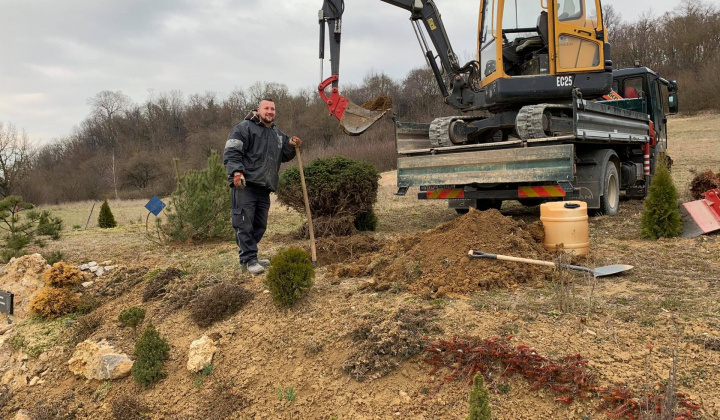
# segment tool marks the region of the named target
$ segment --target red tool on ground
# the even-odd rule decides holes
[[[715,231],[720,230],[720,189],[712,189],[702,194],[703,199],[681,204],[680,208],[684,223],[683,227],[683,231],[680,237],[689,238],[693,238],[697,236]]]

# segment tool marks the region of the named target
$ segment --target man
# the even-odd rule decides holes
[[[275,113],[275,105],[272,99],[266,98],[261,100],[257,110],[252,112],[230,132],[224,151],[224,164],[227,170],[232,194],[232,225],[235,230],[236,241],[240,249],[239,256],[241,267],[245,268],[252,274],[261,274],[270,263],[267,259],[258,259],[258,244],[265,233],[270,205],[270,193],[275,191],[278,185],[280,163],[292,160],[296,154],[295,148],[300,147],[302,140],[296,136],[290,137],[278,129],[274,123]]]

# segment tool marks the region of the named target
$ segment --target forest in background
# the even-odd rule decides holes
[[[176,175],[172,159],[178,159],[178,172],[203,168],[212,150],[222,152],[229,131],[264,97],[274,98],[277,108],[276,122],[284,132],[304,139],[303,156],[306,162],[319,156],[340,155],[372,163],[381,171],[394,169],[396,159],[392,120],[387,116],[359,138],[345,136],[313,88],[292,92],[281,82],[255,82],[245,89],[237,90],[222,98],[212,92],[187,95],[179,91],[153,93],[140,105],[119,91],[101,91],[88,100],[89,114],[68,136],[36,149],[31,145],[26,134],[11,124],[0,124],[0,196],[21,195],[27,201],[38,204],[109,198],[147,198],[167,195],[175,189]],[[616,68],[632,66],[635,60],[656,71],[663,77],[678,82],[681,113],[692,113],[718,109],[720,102],[720,80],[716,74],[720,64],[720,9],[713,4],[697,0],[689,0],[679,4],[676,11],[655,17],[648,15],[631,22],[623,22],[621,13],[610,7],[604,8],[604,18],[612,47],[612,58]],[[358,104],[385,93],[393,99],[393,113],[402,121],[428,122],[437,117],[451,115],[457,112],[444,104],[431,71],[427,68],[411,69],[403,80],[395,80],[380,72],[369,73],[360,85],[341,85],[341,92]]]

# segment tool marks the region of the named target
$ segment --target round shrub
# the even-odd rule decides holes
[[[313,219],[326,217],[335,218],[350,216],[352,221],[360,214],[370,211],[377,199],[378,183],[380,176],[376,168],[369,163],[356,161],[340,156],[315,159],[304,168],[309,202]],[[277,193],[278,198],[281,203],[303,214],[305,210],[304,201],[298,167],[290,167],[281,173]]]
[[[122,310],[118,316],[118,320],[122,325],[126,327],[130,327],[134,330],[142,323],[145,318],[146,312],[144,309],[137,307],[131,307]]]
[[[147,387],[163,378],[166,374],[163,368],[164,362],[167,358],[170,349],[169,345],[165,339],[161,337],[159,333],[152,324],[149,324],[135,344],[135,352],[136,360],[132,367],[131,372],[134,379],[143,386]]]
[[[54,319],[76,311],[79,303],[79,299],[75,293],[67,289],[51,287],[44,287],[36,293],[29,303],[29,309],[30,313],[49,319]]]
[[[233,315],[244,306],[253,298],[253,294],[239,285],[228,283],[222,283],[201,291],[191,307],[191,318],[198,326],[203,328],[208,327],[216,322],[226,319]]]
[[[271,266],[265,278],[264,283],[268,288],[271,294],[273,301],[280,306],[287,307],[292,305],[305,294],[306,291],[312,286],[314,278],[314,269],[309,253],[300,248],[295,247],[291,247],[277,253],[271,260]]]
[[[70,287],[79,284],[83,279],[83,275],[78,269],[63,262],[56,262],[47,270],[43,274],[44,281],[48,286],[57,287]]]

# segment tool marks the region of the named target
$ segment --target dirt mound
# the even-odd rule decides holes
[[[548,270],[534,265],[478,259],[468,259],[467,252],[471,249],[492,253],[548,260],[552,259],[550,253],[544,249],[541,243],[543,231],[539,222],[529,225],[504,216],[496,210],[482,212],[471,210],[468,214],[431,230],[392,241],[383,247],[379,252],[362,258],[357,263],[335,266],[331,271],[334,275],[341,277],[370,275],[375,277],[373,288],[380,290],[399,288],[417,293],[429,298],[450,295],[461,295],[494,288],[509,288],[532,280],[545,279]]]
[[[378,251],[383,247],[384,243],[377,240],[372,236],[360,234],[349,236],[333,236],[318,239],[316,244],[317,258],[317,262],[319,266],[323,266],[341,263],[349,263],[354,262],[361,258]],[[309,246],[306,247],[309,253]]]
[[[361,107],[372,111],[381,111],[388,110],[392,108],[392,99],[383,93],[374,99],[367,101],[361,105]]]
[[[690,184],[690,191],[693,198],[697,200],[702,198],[701,194],[711,189],[715,189],[720,187],[720,173],[713,173],[710,169],[698,174],[696,173]]]

